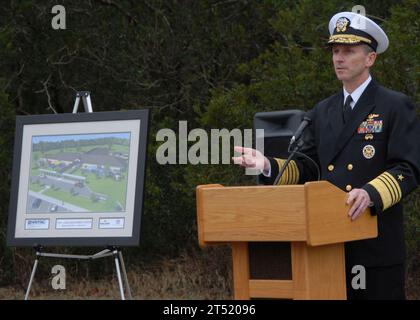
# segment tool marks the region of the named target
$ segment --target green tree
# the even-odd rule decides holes
[[[0,139],[0,161],[2,164],[0,167],[0,224],[0,256],[4,258],[0,264],[0,272],[3,277],[12,279],[14,277],[13,270],[14,265],[13,250],[6,247],[6,236],[7,222],[6,218],[8,210],[8,206],[10,194],[10,182],[12,163],[12,156],[14,125],[15,111],[12,104],[9,102],[8,95],[3,91],[7,86],[7,82],[0,78],[0,126],[1,130]]]

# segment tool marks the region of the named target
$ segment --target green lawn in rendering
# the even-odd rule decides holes
[[[95,174],[89,172],[87,175],[83,175],[80,169],[78,169],[71,174],[85,176],[88,182],[87,186],[94,192],[107,195],[108,197],[107,203],[110,200],[112,204],[112,209],[115,205],[117,200],[125,208],[126,197],[127,180],[127,175],[128,174],[124,173],[124,179],[117,181],[110,177],[102,178],[97,178]]]
[[[31,191],[38,192],[44,189],[46,187],[44,186],[39,185],[41,184],[31,183],[30,183],[29,188]]]
[[[33,176],[39,176],[40,172],[39,173],[39,168],[31,168],[31,172],[30,175]]]
[[[110,204],[108,201],[104,202],[100,201],[94,203],[91,199],[76,195],[74,196],[67,192],[60,190],[56,190],[48,189],[42,194],[59,200],[60,200],[85,209],[90,211],[97,212],[101,212],[114,211],[111,209],[110,211]]]

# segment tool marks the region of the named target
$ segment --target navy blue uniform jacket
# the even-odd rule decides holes
[[[344,125],[342,115],[343,93],[340,92],[318,103],[311,111],[313,122],[305,132],[302,151],[318,163],[321,171],[321,179],[328,181],[347,192],[355,188],[362,188],[366,190],[374,204],[371,208],[372,214],[378,215],[378,238],[345,243],[347,264],[360,264],[366,266],[385,266],[403,263],[405,258],[402,199],[416,188],[420,180],[420,124],[413,105],[407,96],[380,86],[372,79],[354,107],[350,120]],[[297,157],[288,166],[278,184],[294,184],[317,180],[317,171],[313,164],[304,158]],[[279,167],[284,163],[283,159],[269,158],[272,170],[271,178],[261,177],[266,184],[272,184],[279,171]]]

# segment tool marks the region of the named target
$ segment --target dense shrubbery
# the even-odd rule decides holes
[[[142,221],[142,246],[125,251],[129,261],[148,258],[154,253],[171,254],[195,239],[195,185],[215,182],[228,185],[254,183],[252,179],[243,176],[240,168],[224,165],[191,165],[161,166],[155,160],[157,130],[166,127],[177,132],[179,120],[188,120],[188,128],[251,128],[254,112],[295,108],[306,109],[341,88],[332,71],[330,54],[324,46],[329,18],[338,10],[351,10],[352,2],[334,0],[327,3],[316,1],[212,1],[208,0],[172,1],[80,1],[64,2],[67,13],[67,30],[56,31],[51,28],[51,8],[57,1],[43,1],[43,5],[27,0],[0,7],[0,121],[1,126],[0,145],[0,232],[0,279],[9,282],[16,280],[16,270],[29,267],[26,257],[28,250],[6,248],[5,241],[12,156],[14,117],[18,114],[35,114],[56,112],[71,112],[75,90],[91,90],[94,111],[147,108],[152,110],[144,215]],[[381,84],[407,94],[418,104],[420,100],[418,88],[420,47],[419,4],[416,0],[398,1],[366,2],[367,14],[379,19],[390,37],[391,47],[377,62],[372,74]],[[419,191],[406,200],[407,241],[410,261],[419,257]]]

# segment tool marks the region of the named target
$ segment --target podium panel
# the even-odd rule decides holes
[[[248,245],[249,258],[250,274],[250,278],[264,280],[270,279],[277,280],[292,280],[291,244],[290,242],[249,242]]]
[[[326,181],[307,183],[303,185],[281,186],[224,187],[220,185],[203,185],[197,187],[197,217],[199,242],[201,246],[223,243],[231,243],[232,251],[235,299],[266,298],[293,299],[346,299],[346,287],[344,242],[372,238],[377,236],[377,217],[370,215],[369,209],[357,220],[351,221],[347,214],[349,207],[346,203],[347,194]]]

